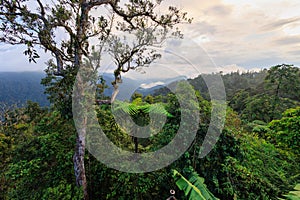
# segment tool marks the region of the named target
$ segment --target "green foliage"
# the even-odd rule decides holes
[[[289,98],[295,100],[300,101],[300,69],[296,67],[292,66],[294,65],[280,64],[282,65],[278,65],[271,67],[268,71],[268,73],[265,79],[266,84],[266,88],[270,91],[270,93],[276,96],[277,97]]]
[[[282,64],[271,67],[269,70],[264,70],[258,73],[250,73],[248,77],[241,74],[229,74],[223,76],[225,86],[230,106],[241,115],[243,120],[250,122],[254,120],[261,120],[265,122],[269,122],[275,119],[281,118],[281,113],[287,109],[299,105],[300,97],[299,99],[300,69],[291,65]],[[243,77],[247,77],[246,81],[238,83],[233,80],[242,80]],[[256,79],[257,84],[249,83]],[[232,84],[227,84],[231,82],[236,84],[236,86]],[[244,85],[242,88],[241,84]]]
[[[251,96],[253,92],[257,92],[260,91],[261,93],[261,83],[262,85],[267,74],[267,70],[262,70],[258,72],[252,72],[240,73],[239,71],[226,74],[219,73],[215,74],[203,74],[193,79],[188,80],[194,88],[199,91],[204,98],[208,100],[210,97],[206,84],[203,77],[206,77],[221,76],[225,87],[227,99],[232,102],[234,96],[241,91],[243,92],[244,91],[250,93]]]
[[[74,184],[72,160],[75,137],[75,130],[72,122],[61,117],[59,111],[54,112],[39,114],[40,120],[27,121],[28,125],[24,126],[22,121],[11,123],[7,121],[8,126],[3,127],[6,134],[18,132],[9,136],[0,134],[1,138],[1,144],[3,148],[2,155],[5,161],[1,163],[1,180],[1,198],[6,199],[81,199],[83,195],[81,189]],[[144,174],[129,174],[110,169],[103,165],[89,154],[85,158],[90,197],[92,199],[136,199],[167,198],[168,192],[172,186],[168,182],[169,173],[165,170]],[[104,106],[98,110],[99,122],[107,135],[111,140],[122,148],[130,150],[131,139],[116,126],[114,124],[114,119],[109,109]],[[23,112],[17,112],[21,115],[28,115]],[[26,131],[26,139],[22,139],[23,136]]]
[[[252,130],[253,133],[265,134],[266,133],[270,130],[267,126],[261,125],[256,125]]]
[[[226,93],[229,104],[242,118],[247,123],[256,120],[261,120],[267,122],[269,122],[274,119],[278,119],[281,117],[281,113],[287,109],[299,105],[299,90],[298,85],[300,85],[300,76],[299,68],[284,64],[272,67],[269,70],[265,69],[259,72],[246,72],[248,73],[233,72],[229,74],[208,74],[202,75],[194,79],[189,80],[189,83],[194,86],[195,89],[200,92],[205,99],[210,99],[209,93],[205,83],[203,77],[208,76],[221,76],[225,85]],[[167,88],[162,88],[155,92],[155,96],[162,94],[167,95],[169,92]],[[279,95],[274,95],[276,92],[277,84],[279,84]],[[276,81],[276,77],[281,79]]]
[[[300,200],[300,184],[297,184],[294,188],[294,190],[289,192],[287,195],[282,195],[284,196],[286,200]],[[284,199],[279,198],[282,200]]]
[[[172,117],[172,115],[166,111],[163,105],[158,103],[154,104],[149,104],[145,102],[143,102],[141,98],[135,98],[132,103],[120,102],[115,102],[116,105],[115,108],[116,111],[121,110],[126,113],[132,116],[132,118],[136,119],[140,119],[141,118],[147,114],[151,113],[156,114],[166,115],[167,116]],[[137,125],[141,125],[142,127],[142,123]]]
[[[197,95],[203,124],[201,124],[194,145],[180,159],[169,167],[183,169],[183,175],[187,178],[191,174],[190,170],[186,170],[188,166],[193,166],[198,174],[205,178],[208,189],[221,199],[272,199],[288,192],[295,183],[299,181],[299,170],[296,166],[299,160],[294,153],[279,149],[265,140],[251,135],[241,134],[240,122],[237,114],[229,109],[227,115],[226,128],[223,132],[217,144],[208,156],[202,159],[197,158],[207,129],[206,125],[209,121],[210,104]],[[1,143],[4,150],[2,155],[8,161],[4,165],[2,189],[6,198],[11,199],[74,199],[83,197],[81,190],[75,186],[73,178],[73,168],[71,162],[74,147],[73,143],[75,139],[73,124],[67,120],[62,119],[58,111],[48,113],[43,112],[33,103],[29,103],[28,107],[11,113],[7,119],[3,133]],[[169,189],[174,188],[174,182],[170,181],[168,169],[146,174],[129,174],[120,172],[107,168],[88,154],[86,160],[87,178],[90,190],[90,198],[95,199],[136,199],[167,198]],[[156,150],[167,144],[171,140],[178,130],[177,122],[181,112],[176,96],[169,95],[166,109],[172,112],[173,117],[169,118],[160,133],[156,137],[151,137],[147,143],[148,150]],[[115,123],[109,106],[102,105],[97,110],[100,125],[109,138],[117,145],[124,149],[132,150],[131,139]],[[133,103],[125,103],[128,113],[135,115],[140,112],[150,112],[144,106],[151,106],[140,99],[136,99]],[[299,116],[299,109],[293,109],[285,112],[284,116],[292,118]],[[254,126],[267,126],[263,121],[254,121]],[[131,104],[135,105],[131,109],[127,106]],[[140,145],[141,150],[145,151],[145,147]],[[179,192],[176,196],[181,196]]]
[[[291,152],[282,150],[277,148],[272,144],[265,140],[255,136],[249,135],[244,135],[240,147],[244,157],[241,159],[230,157],[223,163],[224,168],[222,169],[227,173],[228,183],[231,186],[233,191],[239,199],[274,199],[284,192],[289,190],[299,179],[299,170],[298,166],[299,158]],[[257,191],[261,191],[258,194]]]
[[[299,132],[300,128],[300,107],[296,107],[296,108],[289,109],[284,112],[281,119],[277,120],[274,120],[269,123],[268,128],[271,130],[267,133],[266,137],[273,143],[277,146],[284,149],[289,150],[290,150],[296,154],[300,154],[299,146],[300,148],[300,136]]]
[[[200,199],[199,191],[203,199],[217,197],[221,199],[275,199],[279,197],[292,198],[294,192],[288,193],[300,181],[299,156],[300,107],[295,107],[297,102],[281,96],[277,99],[267,93],[257,94],[263,91],[261,86],[254,86],[260,88],[240,90],[230,103],[235,109],[227,108],[225,127],[217,143],[209,154],[204,158],[198,158],[210,120],[210,114],[213,102],[208,102],[196,91],[196,99],[189,98],[192,93],[187,92],[190,88],[183,84],[178,87],[178,91],[186,95],[169,93],[165,96],[143,98],[137,95],[132,102],[115,102],[115,111],[112,112],[110,104],[96,107],[99,124],[109,139],[117,146],[128,151],[134,151],[132,139],[121,126],[116,123],[113,114],[116,110],[120,112],[120,116],[129,114],[134,122],[142,126],[148,125],[151,113],[167,116],[166,121],[157,134],[145,139],[139,138],[139,151],[144,152],[154,151],[168,144],[176,135],[180,125],[182,112],[189,113],[189,110],[181,107],[179,102],[186,99],[190,99],[191,107],[199,110],[200,120],[196,138],[191,147],[176,161],[166,168],[150,173],[133,174],[120,172],[106,167],[88,153],[85,155],[86,171],[90,199],[165,199],[169,197],[169,190],[177,186],[184,190],[176,193],[176,198],[185,199],[185,193],[189,195],[191,199]],[[74,149],[75,131],[73,122],[60,115],[61,111],[54,108],[51,111],[40,107],[35,102],[28,102],[25,107],[4,112],[4,117],[0,125],[0,157],[2,161],[0,165],[0,199],[81,199],[83,195],[81,189],[74,184],[72,158]],[[175,172],[170,169],[178,169],[182,174]],[[244,87],[247,83],[244,81],[239,87]],[[290,107],[294,107],[287,110],[281,114],[283,110]],[[273,117],[278,119],[269,122]],[[284,89],[278,94],[283,95]],[[58,87],[65,87],[62,85],[54,85]],[[99,92],[103,89],[101,84]]]
[[[41,198],[43,200],[53,199],[70,200],[74,200],[83,199],[83,195],[81,189],[82,188],[73,188],[72,184],[69,183],[69,184],[65,182],[67,181],[62,181],[56,186],[47,188],[44,192],[43,190],[43,194]]]
[[[109,181],[110,185],[105,192],[107,195],[102,199],[120,199],[124,200],[131,199],[139,199],[143,200],[152,199],[159,199],[167,195],[168,187],[170,187],[169,180],[167,179],[168,175],[165,170],[161,170],[156,172],[141,174],[135,174],[125,173],[109,170],[110,174],[105,177],[106,181],[109,177],[111,180]],[[103,182],[99,187],[99,188],[103,187]]]
[[[73,168],[71,162],[65,162],[72,160],[73,150],[73,144],[75,139],[74,130],[72,123],[61,119],[60,115],[56,112],[39,114],[33,119],[40,118],[38,122],[34,120],[28,121],[28,125],[20,129],[18,124],[5,127],[6,133],[14,132],[15,130],[19,130],[20,136],[14,134],[11,136],[16,139],[13,143],[14,148],[11,149],[10,153],[14,155],[5,166],[5,176],[7,187],[8,187],[5,192],[5,197],[8,199],[47,199],[52,197],[55,199],[61,199],[61,197],[65,197],[65,199],[79,198],[81,192],[73,182]],[[22,139],[23,133],[26,133],[26,139]],[[37,113],[33,112],[28,114],[29,116]],[[28,111],[34,111],[30,109],[24,109]],[[5,123],[9,124],[9,120]]]
[[[0,129],[0,160],[1,158],[0,167],[0,199],[4,199],[4,193],[7,189],[7,183],[8,181],[4,174],[4,173],[7,169],[7,166],[11,159],[12,153],[11,154],[13,141],[11,137],[7,136],[1,131],[4,131]]]
[[[150,173],[142,174],[133,174],[120,172],[106,167],[93,158],[89,156],[87,168],[89,184],[91,191],[90,195],[92,199],[149,199],[166,197],[170,188],[169,179],[168,180],[169,174],[165,169]],[[103,104],[97,111],[100,125],[107,136],[114,144],[123,149],[130,151],[134,150],[131,137],[121,129],[115,122],[109,106]],[[140,143],[139,147],[139,151],[143,152],[153,148],[155,144],[154,140],[145,141],[139,138]],[[141,100],[137,100],[135,103],[140,106],[145,104]],[[121,109],[123,113],[122,105],[119,106],[117,101],[116,109]],[[126,103],[125,110],[131,103]],[[162,133],[162,135],[167,133],[167,131]],[[157,141],[158,143],[162,143],[162,141]]]
[[[199,177],[197,173],[196,172],[192,172],[187,179],[180,174],[177,170],[173,170],[173,177],[179,189],[184,191],[185,195],[186,196],[191,200],[197,199],[198,200],[206,200],[210,199],[213,200],[217,200],[210,191],[209,191],[204,183],[204,178]]]
[[[247,103],[247,99],[248,99],[250,95],[248,91],[244,90],[239,90],[241,91],[236,92],[230,101],[229,104],[233,109],[239,113],[241,113],[246,107]]]
[[[243,156],[240,149],[240,139],[233,134],[237,134],[236,133],[225,128],[220,136],[219,140],[208,155],[202,159],[198,158],[198,153],[196,154],[192,165],[195,169],[200,175],[200,176],[205,178],[207,186],[211,192],[221,199],[232,199],[234,196],[234,190],[232,190],[232,186],[228,185],[228,175],[226,171],[224,171],[224,164],[229,157],[233,157],[240,160]],[[208,129],[204,128],[198,132],[195,145],[193,151],[190,153],[199,152],[203,141],[204,134]]]
[[[61,112],[62,116],[66,118],[70,118],[72,115],[72,96],[73,86],[75,81],[75,77],[77,72],[78,71],[73,68],[69,67],[65,69],[66,73],[65,77],[64,78],[56,76],[55,74],[57,69],[52,67],[54,65],[52,60],[51,59],[48,63],[48,67],[45,71],[47,75],[46,77],[42,79],[41,84],[45,86],[45,93],[51,104],[57,110]]]
[[[142,98],[144,96],[141,94],[136,92],[132,95],[131,100],[133,101],[138,98]]]
[[[125,132],[131,132],[133,131],[138,133],[142,131],[143,131],[141,127],[143,127],[151,122],[150,117],[152,117],[153,122],[153,118],[159,118],[165,116],[172,117],[172,115],[165,110],[164,105],[159,103],[153,104],[149,104],[141,100],[143,99],[138,97],[134,99],[132,103],[121,102],[117,101],[114,104],[114,110],[118,117],[122,119],[120,123],[120,127],[121,129],[122,127]],[[133,137],[133,139],[135,146],[135,152],[138,152],[138,144],[139,142],[137,137]],[[132,118],[133,122],[128,121],[128,117],[126,121],[126,116],[123,114],[128,115]],[[132,123],[134,123],[139,126],[136,128],[132,128]],[[152,129],[155,129],[155,124],[152,123]],[[148,143],[144,140],[140,140],[145,142],[141,142],[144,143]],[[147,131],[151,132],[150,127]]]
[[[286,109],[294,107],[300,104],[299,103],[286,98],[282,98],[276,99],[273,97],[269,95],[265,94],[260,94],[247,98],[246,103],[245,109],[241,112],[241,118],[249,122],[256,120],[260,120],[265,122],[269,122],[273,120],[274,119],[278,119],[281,117],[281,113],[285,111]]]

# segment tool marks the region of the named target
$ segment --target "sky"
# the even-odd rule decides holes
[[[167,54],[157,65],[170,65],[171,60],[173,68],[175,74],[190,76],[201,68],[200,72],[221,71],[225,72],[234,71],[259,70],[265,68],[284,63],[289,64],[300,65],[300,0],[252,0],[250,1],[242,0],[166,0],[163,5],[174,5],[189,13],[188,16],[194,19],[192,24],[180,25],[185,35],[185,39],[180,42],[170,41],[164,52]],[[40,50],[41,59],[39,59],[37,64],[29,63],[27,59],[22,53],[26,48],[23,46],[12,46],[5,44],[0,44],[0,71],[41,71],[46,68],[45,61],[51,57]],[[186,63],[190,63],[190,67],[185,67]]]

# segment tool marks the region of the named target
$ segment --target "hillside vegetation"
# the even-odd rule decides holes
[[[225,126],[217,143],[206,157],[200,158],[199,153],[209,125],[212,106],[208,92],[201,76],[189,81],[196,91],[196,99],[190,101],[199,108],[200,116],[199,127],[192,145],[180,158],[170,165],[160,170],[148,173],[125,173],[109,168],[97,160],[87,151],[85,158],[88,189],[90,199],[166,199],[172,195],[179,199],[207,198],[232,200],[237,199],[253,200],[258,199],[288,199],[296,195],[292,191],[297,189],[296,185],[300,183],[300,143],[300,68],[288,65],[279,65],[263,71],[243,73],[235,72],[222,75],[226,89],[228,103]],[[51,109],[43,108],[37,103],[30,101],[23,107],[6,111],[0,127],[0,199],[83,199],[82,189],[76,187],[72,159],[74,152],[76,136],[76,132],[73,119],[64,115],[62,111],[52,104]],[[154,108],[156,112],[166,116],[166,122],[159,133],[148,138],[136,138],[128,135],[127,130],[116,124],[110,105],[97,105],[97,117],[102,129],[110,140],[119,147],[128,151],[141,153],[154,151],[160,149],[172,141],[179,128],[182,112],[192,112],[188,110],[181,110],[179,103],[181,96],[177,96],[165,88],[161,88],[152,95],[133,94],[131,102],[119,102],[117,108],[132,116],[133,121],[140,125],[150,123],[149,110]],[[170,194],[169,190],[175,190],[176,194]],[[164,107],[156,107],[158,102]],[[214,76],[214,74],[207,74],[206,76]]]

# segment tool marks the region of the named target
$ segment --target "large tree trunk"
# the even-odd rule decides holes
[[[86,140],[87,128],[88,119],[85,105],[81,103],[82,99],[84,99],[83,94],[84,96],[84,84],[82,80],[82,77],[78,77],[76,83],[75,84],[76,89],[73,94],[75,98],[73,98],[73,102],[77,106],[73,107],[73,115],[75,115],[75,117],[73,117],[74,121],[76,124],[77,133],[76,144],[75,152],[73,158],[74,165],[74,169],[76,181],[77,186],[81,186],[83,187],[84,199],[87,200],[89,199],[88,196],[87,182],[86,178],[84,161]]]
[[[78,131],[77,129],[78,133],[76,141],[76,146],[75,153],[73,158],[76,181],[77,186],[81,186],[83,187],[84,197],[85,200],[88,200],[88,195],[87,182],[85,172],[84,158],[85,152],[85,144],[86,128],[84,127],[79,130]]]
[[[76,112],[83,112],[77,122],[81,125],[77,130],[76,149],[73,158],[74,166],[76,181],[77,186],[82,186],[84,194],[84,200],[89,200],[88,193],[87,182],[86,178],[84,161],[85,149],[85,144],[87,125],[87,116],[85,112],[84,113],[85,108],[79,108]],[[87,7],[89,1],[83,0],[81,6],[81,14],[80,19],[77,23],[77,31],[76,29],[78,39],[75,43],[75,61],[74,66],[79,70],[84,67],[83,62],[84,49],[86,50],[83,46],[88,46],[88,42],[86,38],[86,33],[88,25],[88,16],[90,8]],[[77,94],[72,94],[76,96],[75,101],[79,101],[83,98],[84,94],[84,86],[83,77],[79,77],[77,80]],[[76,104],[79,105],[81,104]]]

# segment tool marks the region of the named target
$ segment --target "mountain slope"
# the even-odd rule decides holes
[[[41,80],[44,76],[44,73],[40,72],[0,72],[0,102],[9,105],[15,104],[19,106],[23,105],[29,100],[36,102],[38,102],[41,106],[45,106],[49,105],[49,101],[44,93],[44,87],[40,84]]]

